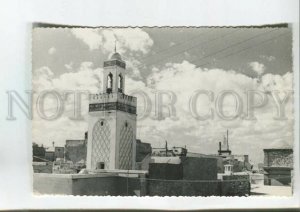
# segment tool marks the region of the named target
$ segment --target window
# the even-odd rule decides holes
[[[107,77],[107,86],[106,91],[107,93],[111,93],[112,92],[113,82],[113,75],[110,73]]]
[[[98,162],[96,168],[97,169],[104,169],[105,167],[105,163],[103,162]]]
[[[107,88],[108,88],[112,89],[113,83],[113,75],[110,73],[107,78]]]
[[[123,78],[122,74],[119,74],[118,79],[118,88],[119,92],[123,92]]]
[[[101,162],[100,165],[100,169],[104,169],[105,167],[105,166],[104,162]]]

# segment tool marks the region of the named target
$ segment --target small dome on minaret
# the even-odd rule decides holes
[[[110,60],[122,60],[121,55],[117,52],[116,52],[111,56]]]

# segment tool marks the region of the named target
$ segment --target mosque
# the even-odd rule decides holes
[[[104,64],[103,79],[104,79],[103,88],[104,93],[90,95],[88,125],[88,132],[87,163],[87,169],[91,170],[98,169],[108,169],[113,170],[118,169],[125,170],[134,169],[135,165],[136,139],[136,113],[137,101],[136,97],[125,95],[125,78],[126,64],[122,59],[119,53],[115,52]]]

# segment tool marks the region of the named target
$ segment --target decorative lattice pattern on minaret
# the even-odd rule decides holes
[[[120,140],[119,155],[119,159],[120,163],[119,164],[119,169],[132,169],[132,154],[133,136],[133,130],[131,126],[127,123],[125,123],[122,128],[120,134]]]
[[[92,163],[92,167],[96,169],[97,162],[104,162],[106,170],[107,169],[109,168],[110,144],[110,142],[111,130],[107,121],[103,120],[99,120],[94,126],[93,130],[92,151],[92,159],[93,157]]]

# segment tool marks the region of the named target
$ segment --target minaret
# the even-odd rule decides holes
[[[229,148],[228,131],[227,129],[226,136],[224,136],[223,145],[221,144],[223,143],[219,142],[219,147],[218,154],[224,156],[232,155],[231,154],[231,150]],[[224,148],[223,150],[222,145]]]
[[[87,169],[120,169],[127,170],[135,168],[136,131],[136,109],[137,101],[136,97],[125,95],[125,79],[126,63],[122,59],[120,54],[116,52],[116,46],[115,51],[109,60],[105,61],[103,66],[103,93],[90,95],[89,104],[88,138],[87,161]]]

